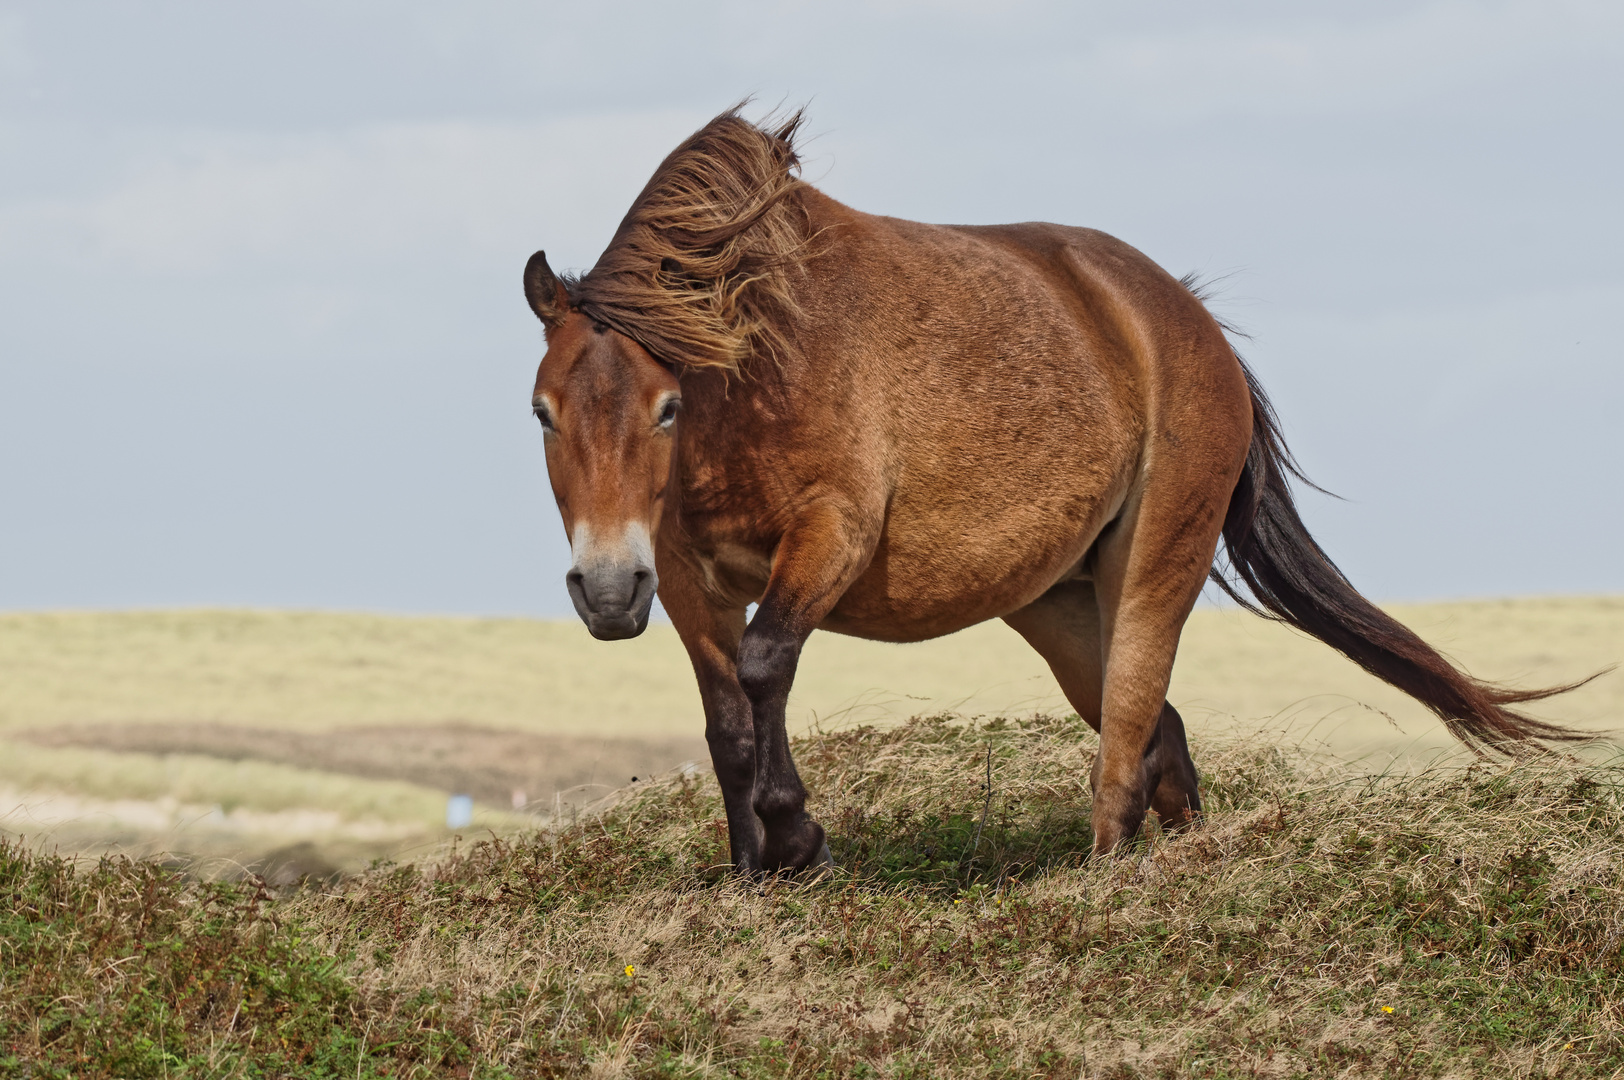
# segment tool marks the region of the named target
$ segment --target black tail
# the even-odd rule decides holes
[[[1513,690],[1478,681],[1464,673],[1415,634],[1361,595],[1309,534],[1298,513],[1288,482],[1292,476],[1309,484],[1284,442],[1276,414],[1252,372],[1242,363],[1252,400],[1253,434],[1247,460],[1229,506],[1222,532],[1230,573],[1214,566],[1210,578],[1232,599],[1254,613],[1291,625],[1329,644],[1370,673],[1411,695],[1440,717],[1450,732],[1478,754],[1488,749],[1517,756],[1533,742],[1584,742],[1596,737],[1538,720],[1509,709],[1507,705],[1539,700],[1574,689],[1596,677],[1545,689]],[[1231,575],[1244,583],[1254,599],[1242,595]]]

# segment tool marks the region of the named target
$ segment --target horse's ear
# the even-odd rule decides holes
[[[562,281],[551,271],[543,251],[538,251],[528,259],[524,274],[524,289],[526,298],[531,308],[549,333],[560,326],[571,308],[568,293]]]

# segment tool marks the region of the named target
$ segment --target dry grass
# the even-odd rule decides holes
[[[611,791],[682,763],[709,760],[704,738],[597,739],[578,736],[554,736],[462,726],[399,725],[345,728],[316,732],[219,724],[129,724],[65,726],[27,731],[18,736],[39,747],[93,747],[122,754],[161,755],[166,762],[204,757],[236,785],[253,763],[269,763],[325,773],[327,780],[341,786],[351,778],[409,782],[434,793],[464,792],[487,805],[508,807],[518,795],[542,809],[552,806],[555,792],[573,803],[594,801]],[[353,793],[338,791],[339,805],[373,809],[359,797],[368,789],[363,784]],[[232,801],[275,797],[248,780]],[[0,762],[0,780],[8,777],[9,767]]]
[[[504,834],[536,824],[537,816],[584,805],[629,782],[709,757],[703,739],[597,739],[460,727],[400,726],[309,732],[214,724],[134,724],[34,729],[0,741],[0,831],[64,851],[92,854],[115,853],[180,860],[209,875],[238,873],[240,863],[287,862],[287,849],[301,848],[296,863],[320,874],[359,870],[375,859],[417,856],[450,835],[444,824],[447,793],[466,793],[478,800],[474,824]],[[528,799],[520,813],[516,798]]]
[[[703,730],[699,702],[685,655],[670,626],[654,624],[641,639],[608,644],[592,640],[576,620],[416,618],[281,612],[175,611],[0,615],[0,730],[93,724],[231,724],[283,730],[323,731],[357,726],[460,724],[549,735],[640,738],[695,737]],[[1449,744],[1426,710],[1352,666],[1323,645],[1240,611],[1201,609],[1186,627],[1170,697],[1192,720],[1218,734],[1278,719],[1296,737],[1326,738],[1340,752]],[[995,622],[926,644],[898,646],[816,633],[806,648],[791,704],[792,726],[803,731],[813,721],[887,723],[932,710],[994,715],[1066,710],[1043,663],[1007,628]],[[1536,685],[1568,680],[1624,661],[1624,598],[1577,597],[1393,606],[1393,612],[1482,676]],[[1604,679],[1544,708],[1551,717],[1582,724],[1616,723],[1624,714],[1624,675]]]
[[[150,802],[168,798],[183,803],[218,807],[228,813],[239,808],[271,812],[319,808],[352,820],[372,819],[429,824],[444,815],[444,796],[435,790],[393,780],[360,780],[350,776],[258,760],[222,760],[218,757],[186,753],[151,754],[105,749],[43,747],[20,742],[0,741],[0,782],[21,790],[51,790],[93,793],[103,798]]]
[[[481,800],[480,821],[502,831],[515,789],[539,809],[592,796],[635,777],[705,756],[697,697],[684,653],[668,626],[655,625],[636,642],[593,642],[575,620],[413,618],[274,612],[185,611],[0,615],[0,830],[72,851],[180,854],[253,863],[291,846],[315,844],[315,862],[347,870],[436,841],[447,793],[468,791]],[[1200,610],[1188,626],[1170,694],[1190,723],[1199,763],[1209,743],[1242,734],[1384,762],[1401,753],[1424,762],[1453,748],[1426,711],[1309,640],[1238,611]],[[1039,659],[1008,629],[995,623],[920,646],[894,646],[816,634],[809,643],[791,707],[793,727],[892,724],[914,713],[944,710],[993,716],[1067,710]],[[1477,671],[1529,684],[1570,679],[1624,659],[1624,600],[1572,598],[1403,607],[1396,611]],[[1598,727],[1624,724],[1624,676],[1611,676],[1542,708],[1553,719]]]
[[[36,847],[96,855],[115,852],[185,864],[203,876],[240,875],[244,864],[287,863],[295,848],[300,867],[321,875],[362,869],[377,858],[430,850],[450,834],[445,827],[446,796],[442,791],[393,779],[372,779],[254,759],[223,760],[219,757],[185,753],[134,753],[112,748],[46,747],[0,739],[0,835],[11,834]],[[505,833],[532,823],[534,819],[488,806],[478,809],[476,823]]]
[[[1202,760],[1211,809],[1205,827],[1107,861],[1085,861],[1091,735],[1073,719],[971,724],[931,720],[888,730],[848,730],[802,740],[797,752],[844,869],[824,882],[735,882],[718,868],[726,841],[714,784],[705,776],[640,785],[594,818],[550,832],[479,844],[424,868],[383,868],[335,889],[274,900],[239,887],[187,884],[140,864],[108,863],[74,873],[51,859],[9,852],[0,865],[5,950],[0,952],[0,1035],[10,1054],[0,1075],[599,1076],[1612,1076],[1624,1071],[1624,767],[1559,763],[1395,773],[1380,777],[1253,741],[1209,747]],[[971,851],[986,800],[980,781],[991,748],[993,792],[979,846]]]
[[[647,735],[699,707],[691,675],[673,662],[669,627],[605,654],[578,624],[514,619],[417,618],[288,612],[182,611],[172,612],[16,614],[0,618],[0,728],[34,728],[62,724],[223,723],[308,731],[356,726],[467,723],[511,730],[597,735]]]

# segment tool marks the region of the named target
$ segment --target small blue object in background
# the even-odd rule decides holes
[[[446,826],[451,829],[460,829],[471,825],[473,814],[473,801],[470,795],[457,794],[451,796],[448,800],[446,814]]]

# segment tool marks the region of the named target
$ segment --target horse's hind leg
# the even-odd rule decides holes
[[[1104,654],[1100,610],[1092,581],[1076,581],[1059,584],[1034,603],[1004,618],[1045,659],[1071,706],[1097,733],[1101,728]],[[1155,731],[1145,750],[1144,770],[1151,789],[1150,803],[1165,828],[1180,828],[1194,821],[1201,809],[1196,768],[1190,758],[1182,720],[1171,704],[1165,702]],[[1102,759],[1097,755],[1091,781],[1097,792]]]
[[[1212,562],[1232,482],[1182,473],[1164,460],[1161,484],[1153,477],[1141,497],[1099,537],[1094,569],[1104,649],[1101,700],[1101,739],[1093,817],[1096,851],[1107,852],[1138,834],[1146,811],[1154,806],[1164,821],[1175,826],[1188,822],[1199,809],[1193,766],[1189,767],[1182,722],[1165,697],[1182,627],[1199,595]]]
[[[1023,637],[1047,662],[1063,693],[1076,711],[1097,733],[1100,729],[1103,655],[1099,611],[1092,582],[1072,581],[1055,586],[1037,600],[1005,617],[1005,621]]]
[[[1149,771],[1157,780],[1150,802],[1164,830],[1179,830],[1193,824],[1199,817],[1202,808],[1197,773],[1189,752],[1182,718],[1170,703],[1165,702],[1148,757],[1154,758]]]

